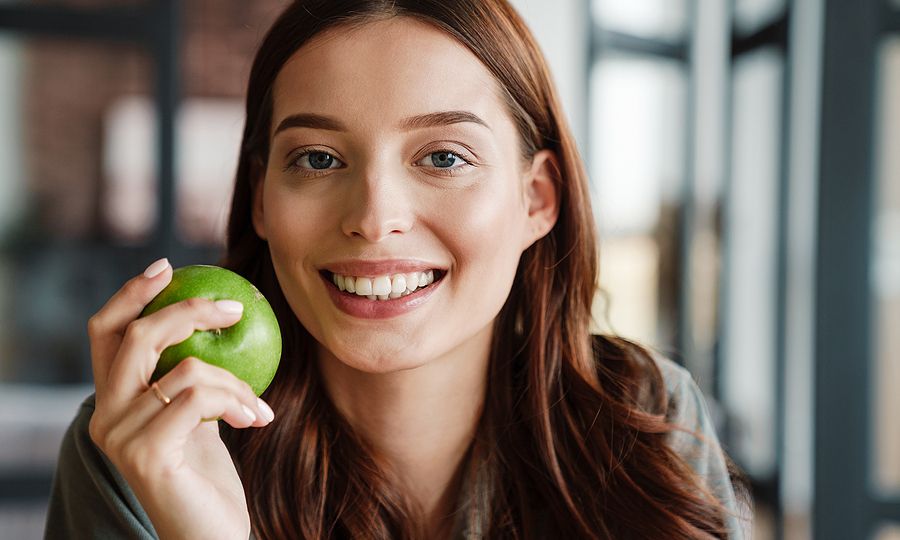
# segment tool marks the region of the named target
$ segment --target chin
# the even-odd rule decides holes
[[[377,347],[370,343],[363,347],[358,347],[342,344],[332,347],[325,345],[332,357],[348,367],[362,372],[374,374],[385,374],[418,368],[427,363],[428,353],[424,354],[421,348],[411,346],[407,343],[400,347],[393,347],[387,346]]]

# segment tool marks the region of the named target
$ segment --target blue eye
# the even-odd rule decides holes
[[[470,164],[468,161],[457,154],[453,152],[445,150],[440,150],[438,151],[432,152],[422,160],[419,162],[424,165],[426,160],[430,161],[430,165],[436,168],[446,170],[452,170],[459,169]]]
[[[286,172],[295,172],[324,171],[330,169],[339,168],[342,164],[342,162],[327,152],[313,150],[304,152],[295,157],[288,165],[285,169]]]
[[[453,154],[449,152],[436,152],[431,154],[431,160],[433,165],[440,168],[448,168],[452,167],[459,158]]]
[[[335,158],[328,153],[315,151],[316,152],[310,152],[303,155],[298,160],[305,158],[313,169],[322,170],[330,168],[335,161]]]

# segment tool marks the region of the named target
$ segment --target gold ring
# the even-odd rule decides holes
[[[156,396],[163,404],[165,407],[171,403],[171,399],[162,392],[157,382],[153,382],[150,388],[152,389]]]

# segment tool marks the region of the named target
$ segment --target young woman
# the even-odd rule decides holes
[[[240,318],[240,304],[192,299],[136,321],[141,309],[170,281],[172,269],[164,258],[125,285],[89,322],[97,394],[86,401],[64,441],[48,521],[48,537],[281,538],[741,538],[734,490],[702,396],[685,369],[623,338],[588,334],[597,276],[597,251],[587,180],[540,51],[517,13],[503,0],[302,1],[289,5],[264,39],[250,73],[245,127],[223,264],[252,280],[272,303],[282,326],[284,349],[281,367],[263,402],[227,371],[188,358],[151,388],[147,384],[161,350],[198,330],[230,326]],[[221,431],[201,418],[222,417]]]

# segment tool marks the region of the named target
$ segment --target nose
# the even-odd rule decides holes
[[[352,186],[346,200],[346,211],[342,221],[342,231],[349,237],[362,238],[373,243],[380,242],[392,234],[401,234],[410,230],[413,223],[413,215],[410,198],[402,180],[402,174],[397,171],[388,171],[386,167],[372,166],[352,180]]]

